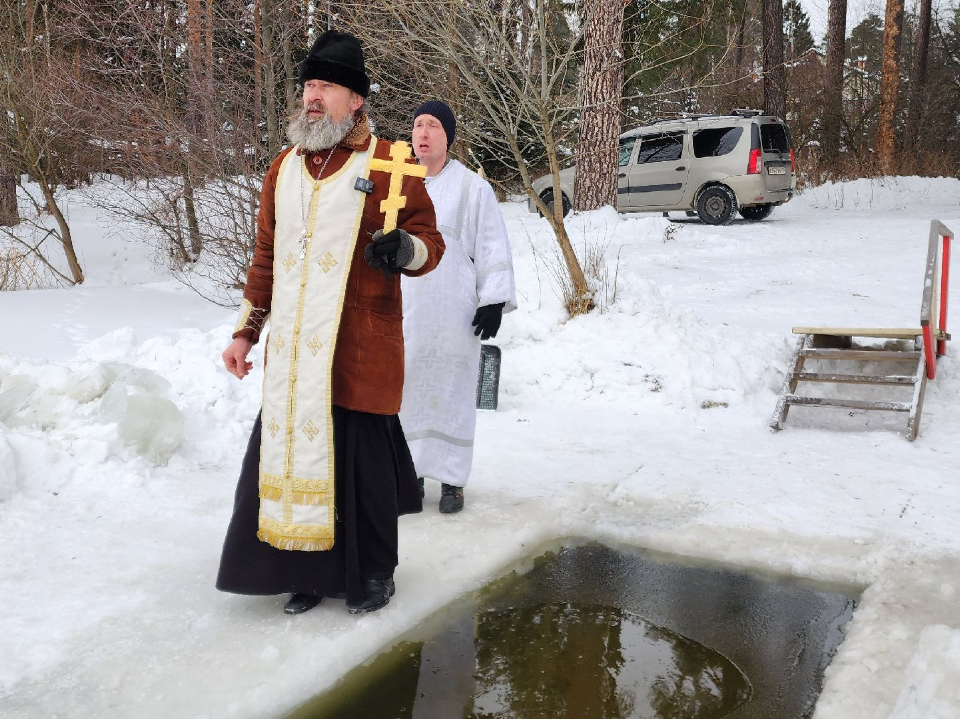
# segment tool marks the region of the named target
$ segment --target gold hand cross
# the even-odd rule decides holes
[[[426,177],[427,167],[405,162],[411,157],[411,148],[406,142],[400,141],[392,144],[390,155],[392,160],[372,159],[369,164],[371,169],[390,173],[390,185],[387,198],[381,202],[380,209],[385,215],[383,231],[387,233],[396,228],[399,210],[405,207],[406,197],[401,194],[401,186],[404,176]]]

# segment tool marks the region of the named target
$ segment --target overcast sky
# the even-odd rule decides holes
[[[810,17],[811,31],[816,42],[822,43],[826,31],[828,0],[801,0],[801,5]],[[873,12],[883,17],[886,3],[879,0],[848,0],[847,7],[847,34],[869,13]],[[933,0],[934,12],[939,7],[946,7],[955,6],[957,0]],[[907,0],[906,5],[908,12],[915,9],[917,5],[916,0]]]

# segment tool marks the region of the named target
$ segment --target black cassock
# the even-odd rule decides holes
[[[385,579],[392,576],[398,563],[398,515],[421,512],[422,506],[416,472],[397,416],[359,412],[333,406],[336,514],[334,547],[327,551],[299,551],[279,550],[257,538],[259,504],[258,487],[261,429],[261,417],[256,419],[243,462],[236,492],[233,514],[226,534],[216,586],[220,591],[256,595],[303,593],[325,597],[345,597],[349,602],[363,601],[362,579]]]

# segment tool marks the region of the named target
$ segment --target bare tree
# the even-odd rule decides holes
[[[561,198],[559,174],[563,159],[562,148],[567,146],[573,129],[572,115],[576,108],[576,80],[581,38],[577,22],[568,22],[566,6],[551,0],[498,0],[470,4],[457,0],[431,2],[428,11],[423,3],[398,1],[389,3],[340,3],[349,30],[358,36],[367,48],[370,74],[382,84],[397,89],[407,99],[408,109],[402,115],[409,118],[421,97],[433,95],[455,67],[464,115],[458,126],[459,141],[497,162],[506,173],[499,182],[521,187],[551,224],[570,284],[566,305],[572,316],[591,310],[593,303],[591,292],[565,227],[562,204],[540,196],[533,188],[532,167],[547,167],[553,179],[552,198]],[[411,67],[419,69],[413,80],[408,73]],[[409,135],[409,119],[402,134]]]
[[[893,173],[895,168],[895,118],[900,82],[900,55],[904,5],[903,0],[887,0],[884,25],[883,46],[883,60],[876,148],[880,169],[885,173]]]
[[[828,25],[826,41],[826,55],[824,69],[824,102],[822,139],[823,157],[829,163],[835,162],[840,148],[840,137],[843,118],[842,108],[843,88],[843,75],[845,52],[846,24],[847,0],[830,0],[828,10]]]
[[[78,100],[72,96],[78,81],[72,65],[54,61],[49,48],[49,18],[47,4],[18,0],[0,18],[0,105],[5,109],[0,121],[0,154],[16,184],[21,186],[34,208],[30,221],[42,236],[37,240],[27,239],[14,228],[4,231],[4,235],[11,241],[19,244],[65,283],[82,284],[84,277],[74,246],[70,226],[57,198],[58,189],[71,171],[69,157],[81,142],[69,110]],[[63,273],[43,245],[50,237],[63,254],[68,268]],[[46,217],[53,217],[55,227],[47,227]],[[25,186],[24,179],[36,184],[36,190]]]
[[[574,194],[574,204],[577,210],[592,210],[607,205],[617,207],[618,140],[620,133],[620,106],[623,93],[624,61],[622,44],[624,0],[584,0],[584,57],[580,80],[580,103],[579,136],[577,146],[577,170]]]
[[[185,282],[212,300],[228,304],[234,301],[231,292],[241,286],[255,238],[255,222],[262,175],[280,145],[287,77],[277,78],[273,69],[286,63],[279,55],[283,39],[275,35],[266,46],[259,37],[265,15],[260,2],[193,0],[188,4],[165,0],[146,3],[135,0],[62,0],[70,14],[71,42],[91,48],[90,64],[98,79],[96,110],[99,130],[96,141],[112,149],[112,190],[91,196],[101,206],[142,227],[142,238],[157,245],[158,255]],[[284,25],[284,33],[305,35],[304,26],[292,21]]]

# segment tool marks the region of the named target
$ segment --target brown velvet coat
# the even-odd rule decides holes
[[[332,404],[352,410],[389,415],[399,413],[403,386],[404,358],[400,276],[395,274],[390,281],[364,261],[363,253],[374,232],[384,226],[384,215],[379,209],[389,190],[389,173],[371,170],[369,177],[375,188],[365,199],[359,234],[349,272],[333,365]],[[274,160],[264,180],[258,216],[256,246],[243,295],[254,307],[245,326],[233,336],[245,337],[255,343],[270,311],[274,278],[275,193],[281,161],[293,148],[288,148]],[[398,212],[398,227],[422,240],[428,251],[428,260],[416,271],[402,271],[409,276],[423,275],[436,267],[444,251],[444,243],[436,225],[434,209],[421,178],[404,176],[402,192],[407,198],[405,207]],[[372,142],[365,115],[360,115],[354,129],[335,150],[322,175],[327,178],[345,165],[354,149],[364,151]],[[307,165],[315,179],[329,151],[322,151],[316,163],[314,154],[307,154]],[[388,159],[392,143],[378,139],[375,158]],[[321,198],[317,223],[323,223],[323,202]]]

